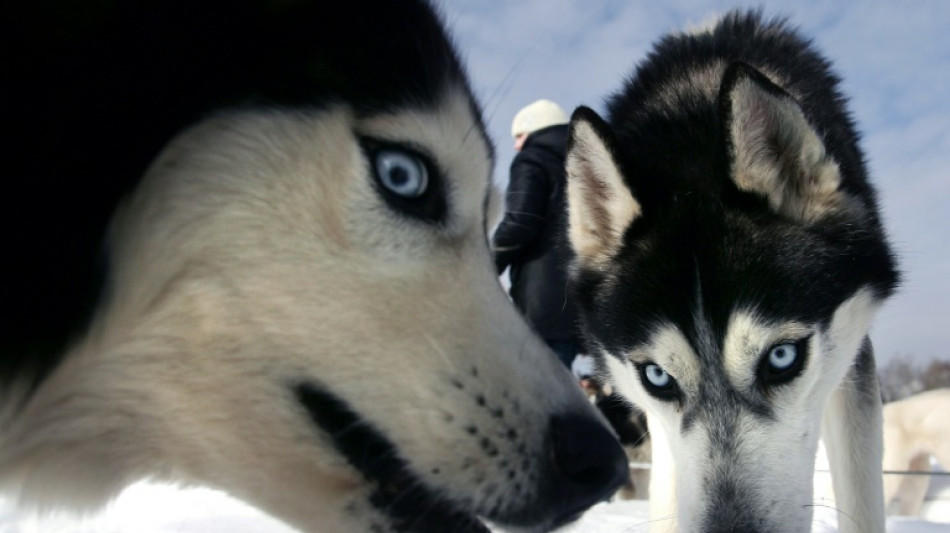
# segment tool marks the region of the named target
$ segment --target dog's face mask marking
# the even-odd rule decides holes
[[[647,344],[622,353],[603,354],[603,360],[619,392],[651,414],[651,433],[663,432],[663,441],[669,443],[674,461],[679,523],[683,530],[704,531],[727,516],[735,524],[755,528],[809,522],[801,515],[812,505],[812,464],[815,456],[824,406],[832,392],[848,370],[851,360],[840,355],[858,352],[862,338],[853,333],[866,326],[878,304],[863,290],[840,306],[828,328],[795,322],[775,323],[748,312],[736,312],[730,320],[724,341],[712,353],[700,354],[701,343],[672,324],[659,325]]]
[[[865,340],[872,316],[896,284],[894,265],[874,215],[874,201],[849,149],[827,141],[842,138],[840,129],[831,135],[815,126],[814,101],[803,107],[794,95],[813,90],[801,73],[770,76],[742,61],[727,61],[713,53],[687,65],[663,65],[660,52],[644,68],[648,81],[636,80],[612,101],[610,124],[586,107],[574,112],[567,160],[570,238],[577,255],[571,276],[589,346],[618,392],[646,411],[654,444],[672,455],[675,471],[654,471],[654,479],[675,479],[675,502],[650,517],[685,531],[805,531],[810,527],[813,462],[825,409],[847,374],[860,375],[862,385],[846,385],[875,396],[867,387],[870,350]],[[682,36],[696,54],[716,34],[747,31],[728,24],[756,24],[737,16],[705,36]],[[796,79],[786,90],[775,79]],[[671,38],[659,47],[675,48],[680,42]]]
[[[26,503],[96,505],[142,476],[218,487],[308,532],[486,532],[480,517],[529,531],[546,531],[571,520],[620,486],[627,469],[623,452],[568,373],[511,307],[495,276],[487,244],[492,150],[463,73],[436,19],[423,3],[373,4],[367,25],[386,34],[363,42],[335,28],[322,28],[352,47],[348,55],[383,63],[360,65],[318,31],[304,31],[292,50],[299,52],[317,40],[316,58],[305,58],[303,74],[327,74],[329,85],[285,105],[223,109],[175,135],[152,162],[142,181],[113,218],[109,238],[109,287],[90,329],[14,415],[5,421],[0,457],[0,479]],[[391,9],[402,18],[375,13]]]

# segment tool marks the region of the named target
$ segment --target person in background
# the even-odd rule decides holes
[[[580,347],[577,332],[577,314],[567,289],[567,266],[573,255],[567,241],[566,186],[564,167],[569,118],[563,109],[552,101],[543,99],[534,102],[519,111],[512,122],[512,133],[517,153],[511,165],[509,182],[505,198],[505,213],[492,238],[492,247],[499,276],[509,267],[510,286],[509,293],[515,305],[569,369]]]

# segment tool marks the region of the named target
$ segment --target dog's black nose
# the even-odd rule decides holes
[[[559,481],[559,496],[562,504],[558,513],[558,523],[565,523],[572,520],[589,507],[612,496],[629,477],[629,465],[628,460],[618,440],[604,425],[592,417],[571,414],[554,417],[551,423],[552,458]]]

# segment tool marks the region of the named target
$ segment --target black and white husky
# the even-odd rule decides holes
[[[895,288],[899,276],[885,237],[853,123],[828,62],[783,21],[767,21],[758,13],[731,13],[709,29],[663,38],[619,93],[609,100],[607,121],[583,107],[573,115],[568,159],[570,239],[578,254],[572,275],[591,349],[618,391],[646,411],[654,446],[650,512],[656,531],[785,533],[809,531],[812,513],[812,475],[819,432],[827,439],[842,532],[883,532],[881,473],[881,408],[868,333],[873,314]]]
[[[493,272],[485,233],[493,152],[469,84],[437,17],[423,1],[64,2],[56,8],[40,2],[0,39],[7,53],[3,86],[5,220],[0,449],[0,487],[22,505],[95,507],[140,477],[218,487],[308,532],[485,532],[478,516],[527,531],[549,531],[613,492],[623,481],[627,467],[621,447],[568,374],[509,305]]]

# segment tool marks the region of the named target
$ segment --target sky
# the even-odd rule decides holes
[[[441,0],[442,9],[468,69],[497,151],[495,179],[501,188],[507,183],[507,170],[514,154],[510,136],[510,120],[520,108],[541,97],[556,101],[569,112],[582,103],[603,113],[605,98],[615,91],[650,49],[653,42],[666,33],[705,25],[733,7],[763,7],[767,16],[785,16],[804,33],[831,62],[843,81],[841,88],[850,99],[850,109],[860,131],[872,181],[877,187],[885,225],[903,271],[903,283],[897,295],[887,302],[874,323],[871,335],[881,365],[899,356],[923,364],[934,359],[950,360],[950,210],[944,205],[950,198],[950,2],[943,0],[886,0],[845,1],[803,0],[744,3],[698,0],[647,1],[637,0]]]

